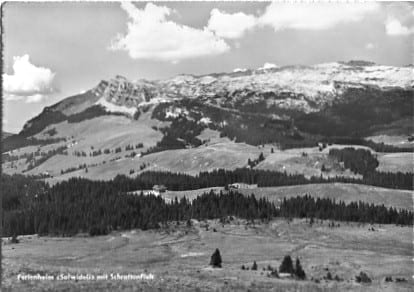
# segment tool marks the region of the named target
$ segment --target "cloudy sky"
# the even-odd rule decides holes
[[[329,3],[295,4],[260,2],[169,2],[107,3],[103,2],[41,3],[9,3],[3,6],[3,42],[4,46],[3,83],[3,130],[18,132],[26,121],[40,112],[43,108],[64,98],[94,87],[101,79],[108,79],[118,74],[133,79],[164,79],[182,73],[197,74],[230,71],[236,68],[257,68],[268,62],[279,65],[308,64],[356,59],[370,60],[380,64],[402,66],[412,63],[412,45],[414,30],[414,5],[406,2],[350,4]]]

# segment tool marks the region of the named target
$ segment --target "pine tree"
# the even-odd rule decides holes
[[[252,266],[251,270],[257,270],[258,268],[256,261],[255,260]]]
[[[258,159],[260,161],[258,162],[265,160],[263,153],[264,152],[261,152]]]
[[[281,273],[285,273],[294,274],[294,269],[292,260],[290,256],[291,255],[286,255],[283,260],[282,263],[279,268],[279,272]]]
[[[295,272],[295,273],[298,278],[302,280],[306,278],[306,275],[302,267],[298,258],[296,259]]]
[[[222,264],[222,261],[219,249],[217,248],[213,254],[212,253],[210,264],[211,265],[215,268],[220,268],[222,267],[221,262]]]

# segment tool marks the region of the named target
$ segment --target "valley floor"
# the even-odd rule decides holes
[[[268,223],[249,223],[244,220],[236,219],[223,224],[217,220],[201,221],[192,220],[192,227],[183,222],[177,226],[175,222],[158,230],[114,232],[106,236],[91,237],[81,236],[68,238],[54,237],[22,236],[19,244],[12,244],[3,239],[3,291],[93,291],[97,290],[114,291],[303,291],[410,291],[414,283],[412,276],[413,265],[412,260],[413,255],[412,244],[413,232],[412,227],[400,227],[393,225],[374,225],[340,222],[340,227],[328,227],[329,222],[317,220],[312,226],[304,219],[296,219],[290,222],[284,219],[276,219]],[[47,274],[51,275],[80,273],[97,275],[106,273],[135,274],[154,274],[154,280],[146,280],[46,281],[20,281],[16,278],[19,273],[28,274]],[[308,278],[304,281],[271,278],[264,269],[269,265],[279,267],[283,258],[287,253],[295,260],[298,256]],[[217,247],[220,251],[224,264],[220,270],[209,267],[210,257]],[[357,284],[354,277],[363,271],[373,280],[368,284]],[[253,261],[257,261],[258,271],[242,270],[240,266],[252,267]],[[338,276],[341,281],[323,279],[329,271],[333,277]],[[391,276],[394,282],[384,282],[386,276]],[[406,282],[395,282],[395,278],[405,278]]]

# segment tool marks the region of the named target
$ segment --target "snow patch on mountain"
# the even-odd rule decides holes
[[[272,63],[270,63],[266,62],[263,66],[264,67],[260,67],[256,70],[262,71],[260,70],[266,70],[278,68],[278,66]]]
[[[246,68],[235,68],[233,71],[233,73],[244,72],[248,71],[247,70]]]

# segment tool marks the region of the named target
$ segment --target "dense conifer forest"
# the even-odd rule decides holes
[[[296,126],[302,131],[313,134],[318,134],[327,137],[343,136],[359,138],[369,136],[381,129],[386,129],[389,124],[395,122],[395,117],[399,117],[399,119],[412,119],[414,112],[412,104],[412,90],[401,89],[389,90],[383,91],[377,88],[371,87],[363,87],[359,88],[348,88],[344,93],[341,100],[337,101],[320,111],[302,115],[296,119]]]
[[[343,149],[336,149],[334,148],[329,150],[329,156],[333,157],[343,163],[345,168],[349,169],[354,172],[359,174],[366,175],[375,171],[379,164],[378,160],[371,153],[371,151],[364,149],[356,149],[352,147],[348,147]]]
[[[135,228],[146,229],[154,229],[169,221],[180,221],[192,218],[200,220],[235,216],[249,220],[258,219],[269,219],[280,216],[284,217],[315,218],[345,221],[367,222],[371,223],[411,225],[413,221],[413,213],[405,210],[399,210],[357,202],[346,205],[342,202],[336,202],[330,199],[315,199],[308,196],[286,199],[278,206],[264,198],[258,199],[253,195],[245,196],[235,191],[225,191],[218,194],[212,192],[203,194],[191,202],[185,198],[167,203],[159,196],[126,194],[125,190],[129,187],[120,188],[121,182],[120,178],[107,182],[74,178],[50,187],[43,182],[19,175],[11,176],[3,175],[1,181],[4,195],[3,202],[3,232],[4,236],[27,234],[54,235],[70,236],[80,232],[88,232],[92,235],[105,234],[113,230],[122,230]]]
[[[316,183],[327,183],[336,182],[362,184],[399,189],[413,189],[413,174],[410,173],[371,172],[361,179],[341,177],[323,178],[319,176],[308,178],[301,174],[288,174],[284,172],[243,168],[232,170],[227,170],[221,169],[208,172],[201,172],[195,176],[188,175],[188,174],[152,171],[143,172],[134,178],[127,177],[122,175],[117,176],[113,181],[120,190],[131,191],[145,189],[151,189],[153,185],[159,184],[163,184],[170,190],[178,191],[220,186],[224,187],[232,183],[239,182],[251,184],[258,184],[259,187],[264,187],[294,185]]]

